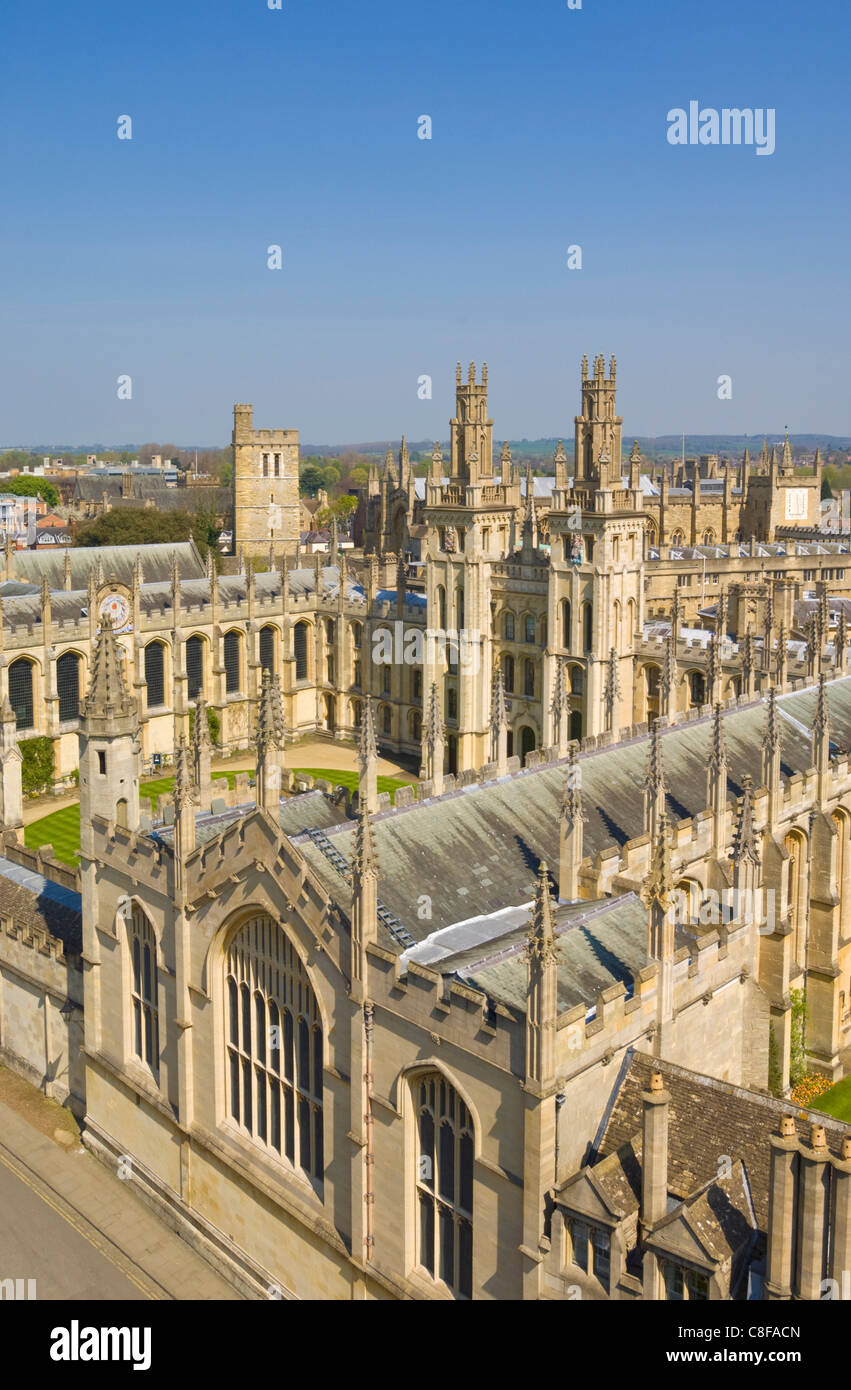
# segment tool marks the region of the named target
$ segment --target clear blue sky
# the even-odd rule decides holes
[[[446,437],[457,360],[487,359],[497,437],[572,436],[581,353],[616,352],[625,433],[808,431],[851,433],[848,330],[851,4],[846,0],[584,0],[581,12],[558,0],[284,0],[281,12],[258,0],[146,0],[145,4],[7,0],[0,29],[2,144],[0,444],[93,441],[227,442],[233,401],[251,401],[260,426],[297,428],[307,442]],[[672,147],[667,141],[667,112],[690,102],[776,110],[776,152],[768,158],[747,147]],[[266,247],[281,244],[283,270],[266,269]],[[567,246],[582,245],[584,269],[567,270]],[[120,373],[132,375],[133,401],[115,397]],[[732,376],[733,400],[716,399],[720,374]],[[117,118],[132,116],[133,141],[117,139]],[[421,374],[433,376],[433,400],[416,398]],[[433,118],[432,141],[416,138],[421,114]]]

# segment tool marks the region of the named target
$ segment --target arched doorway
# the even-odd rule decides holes
[[[520,733],[520,751],[521,763],[525,763],[526,755],[535,750],[536,744],[535,731],[528,725],[523,727]]]

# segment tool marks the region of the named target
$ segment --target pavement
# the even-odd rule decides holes
[[[36,1280],[35,1297],[39,1300],[239,1300],[241,1296],[147,1207],[130,1187],[81,1146],[77,1137],[63,1130],[64,1144],[42,1132],[0,1100],[0,1279]]]

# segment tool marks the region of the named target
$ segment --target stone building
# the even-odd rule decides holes
[[[247,556],[267,556],[271,548],[275,555],[293,554],[298,543],[300,520],[297,430],[258,430],[253,427],[253,410],[251,405],[234,405],[233,458],[234,534],[237,544]]]
[[[767,1097],[789,1087],[792,989],[807,989],[807,1063],[834,1078],[847,1070],[850,1043],[848,910],[851,867],[851,768],[851,677],[720,704],[707,716],[678,715],[643,733],[605,734],[581,751],[566,739],[520,763],[505,754],[505,712],[495,699],[497,759],[457,778],[443,771],[444,728],[435,701],[426,720],[431,777],[390,801],[377,793],[377,743],[370,700],[361,718],[358,799],[351,811],[319,791],[286,796],[284,705],[275,678],[264,672],[251,717],[257,768],[254,798],[229,808],[213,800],[203,719],[176,745],[174,805],[152,820],[139,807],[140,722],[110,615],[103,616],[78,729],[82,842],[76,913],[72,893],[39,961],[22,948],[39,882],[18,884],[18,901],[0,899],[0,1049],[38,1069],[38,1050],[23,997],[29,987],[62,998],[63,955],[82,944],[84,1117],[86,1143],[107,1162],[127,1164],[140,1194],[252,1295],[331,1298],[729,1298],[745,1296],[812,1298],[849,1259],[849,1129]],[[58,1033],[44,1059],[67,1088],[75,1041]],[[713,1170],[712,1115],[720,1118]]]

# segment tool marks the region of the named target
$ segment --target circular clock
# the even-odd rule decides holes
[[[120,594],[114,593],[106,596],[99,607],[100,618],[110,617],[114,629],[119,629],[125,626],[129,619],[130,613],[130,605],[128,599]]]

